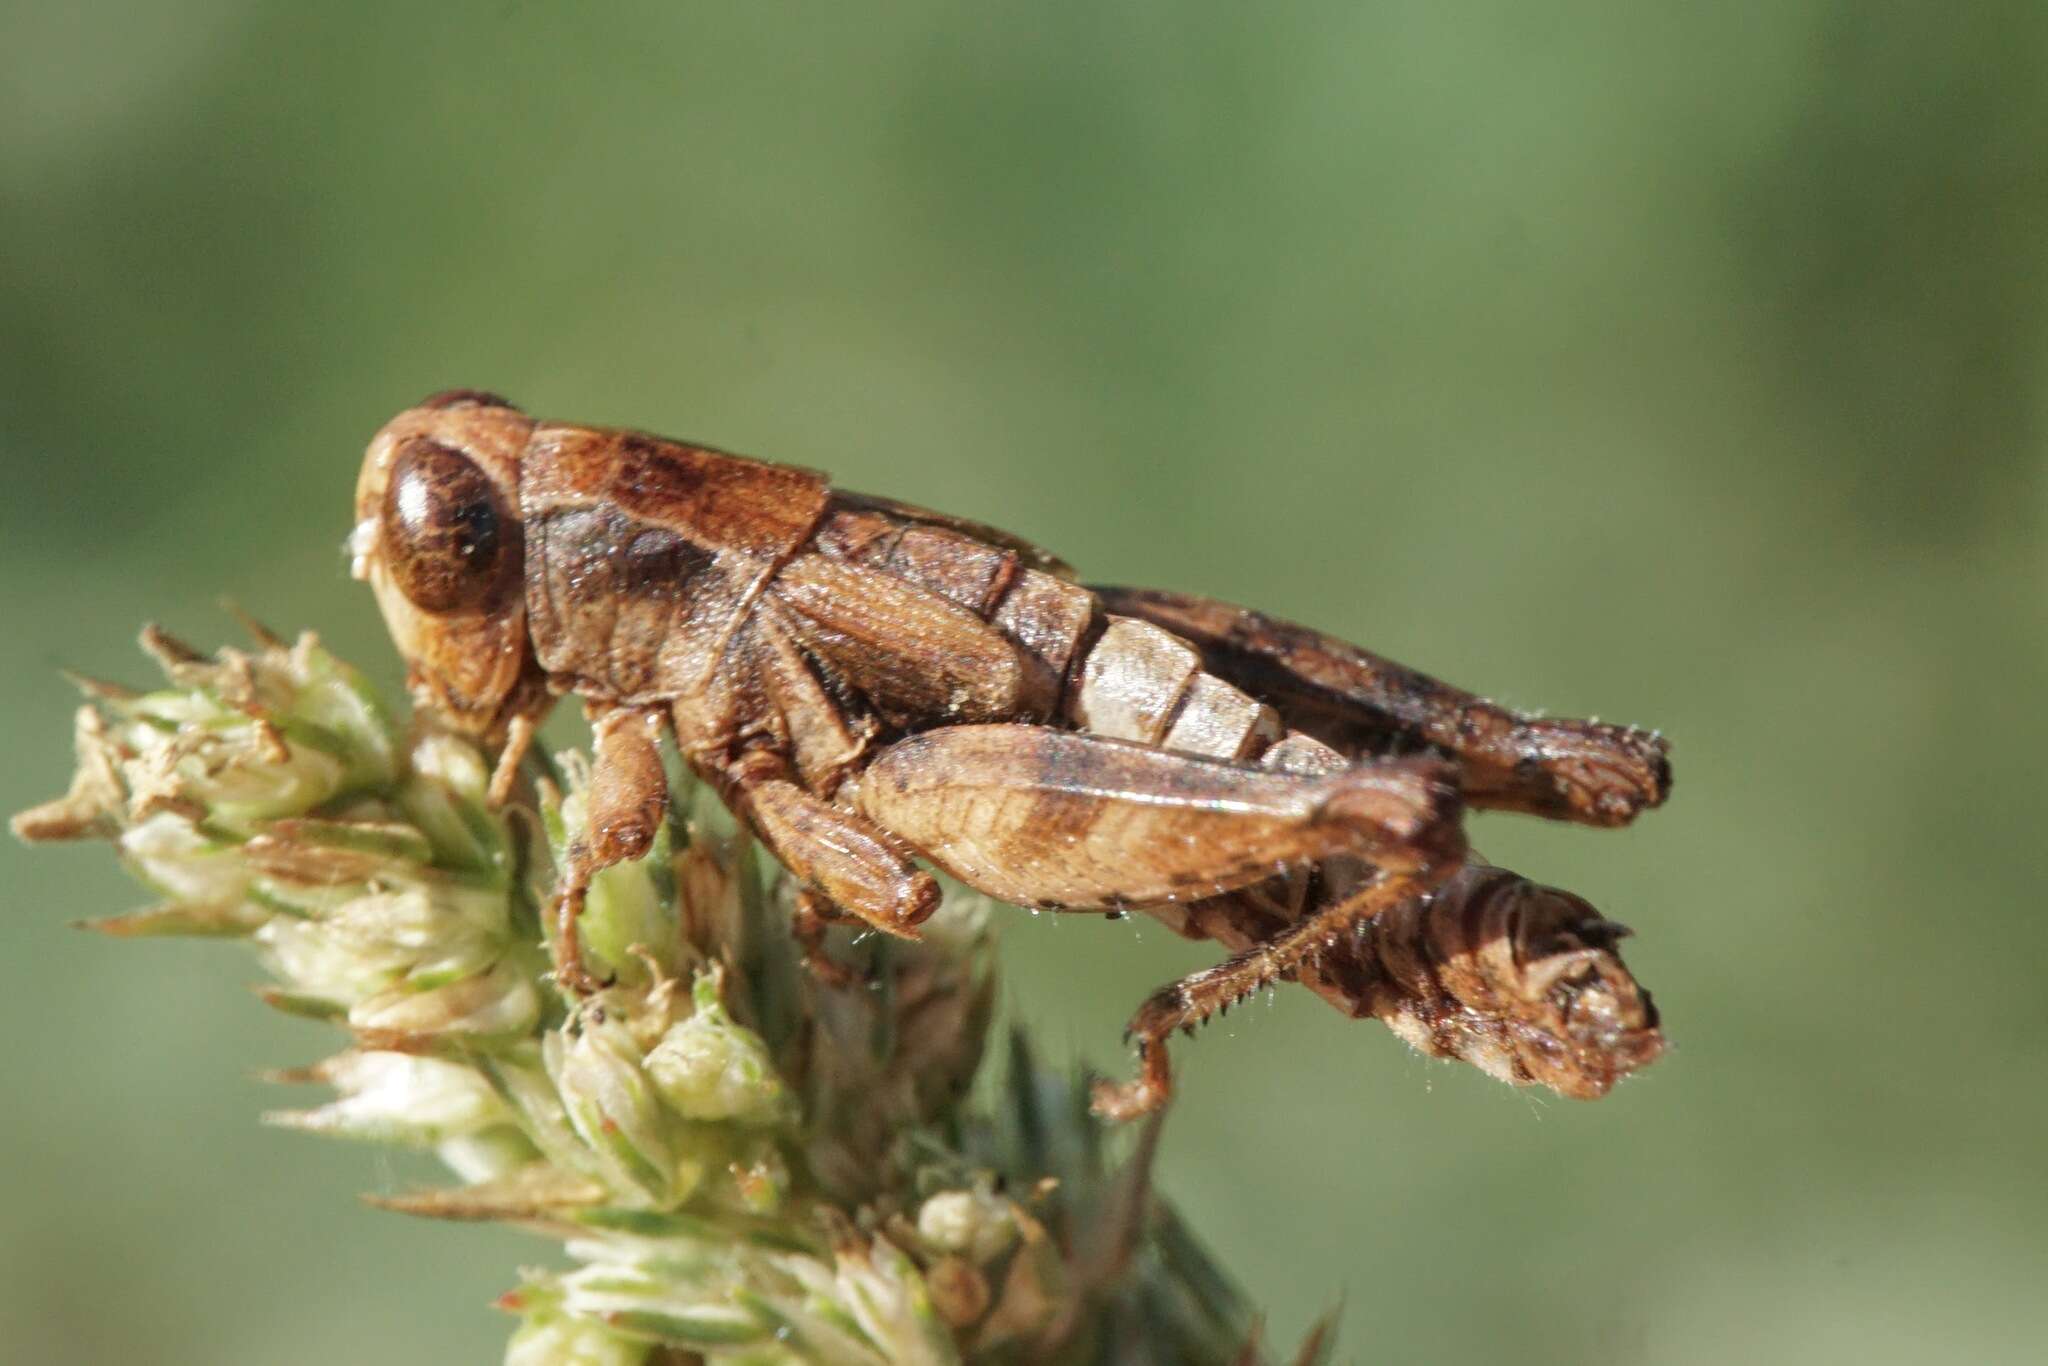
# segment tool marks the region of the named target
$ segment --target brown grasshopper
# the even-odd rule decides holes
[[[1366,932],[1421,913],[1447,923],[1486,916],[1460,820],[1466,805],[1611,827],[1664,800],[1670,778],[1663,741],[1633,728],[1522,716],[1328,637],[1217,602],[1143,590],[1082,587],[1054,556],[1002,531],[909,505],[833,489],[822,474],[629,431],[539,421],[491,394],[451,390],[399,414],[370,441],[356,494],[355,574],[371,582],[420,704],[500,750],[492,794],[502,801],[537,725],[560,693],[580,695],[596,736],[587,830],[572,848],[553,910],[558,982],[581,993],[596,987],[581,958],[575,921],[594,873],[647,850],[667,804],[658,744],[663,733],[801,884],[794,931],[821,976],[842,976],[820,950],[826,925],[849,920],[912,938],[941,895],[919,858],[1001,901],[1057,910],[1151,909],[1184,933],[1223,940],[1238,956],[1155,994],[1135,1020],[1142,1076],[1097,1094],[1098,1111],[1123,1118],[1158,1108],[1171,1092],[1164,1040],[1266,982],[1300,977],[1357,1013],[1380,1010],[1395,942]],[[1612,993],[1600,997],[1593,1062],[1554,1064],[1565,1073],[1612,1070],[1617,1038],[1655,1040],[1646,1000],[1615,1025]],[[1589,1007],[1546,981],[1530,988],[1527,1033],[1567,1034]],[[1468,955],[1475,990],[1491,998],[1493,977],[1526,973],[1524,916],[1496,927],[1507,958],[1489,969],[1483,944]],[[1588,959],[1609,930],[1586,908],[1573,992],[1599,984]],[[1444,1011],[1467,1010],[1446,986]]]

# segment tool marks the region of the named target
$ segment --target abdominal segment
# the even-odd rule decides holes
[[[1203,668],[1200,651],[1170,631],[1137,618],[1104,613],[1095,593],[1069,579],[1054,558],[1013,537],[994,543],[950,526],[908,520],[896,506],[842,494],[822,522],[809,553],[795,558],[775,579],[776,596],[810,624],[805,644],[905,729],[980,721],[1034,721],[1071,726],[1087,733],[1219,759],[1257,763],[1278,747],[1266,766],[1328,770],[1346,763],[1335,751],[1284,729],[1274,710]]]

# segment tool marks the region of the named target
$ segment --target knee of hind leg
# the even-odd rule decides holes
[[[1415,759],[1389,763],[1360,765],[1330,778],[1334,790],[1322,806],[1323,817],[1351,827],[1365,837],[1378,863],[1397,866],[1409,862],[1439,866],[1462,858],[1466,847],[1462,824],[1463,805],[1454,766],[1436,759]]]

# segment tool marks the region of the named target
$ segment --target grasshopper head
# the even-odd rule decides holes
[[[406,661],[415,705],[432,709],[459,730],[481,737],[497,737],[515,712],[532,708],[541,682],[526,630],[519,465],[534,420],[500,398],[459,389],[432,396],[388,422],[368,445],[355,497],[356,524],[349,543],[354,577],[369,581],[395,643]]]

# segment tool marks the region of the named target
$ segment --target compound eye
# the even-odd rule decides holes
[[[495,486],[473,462],[457,451],[420,437],[402,447],[391,469],[383,504],[379,548],[393,579],[408,600],[426,612],[442,614],[484,606],[496,595],[511,561],[516,528],[505,515]]]

